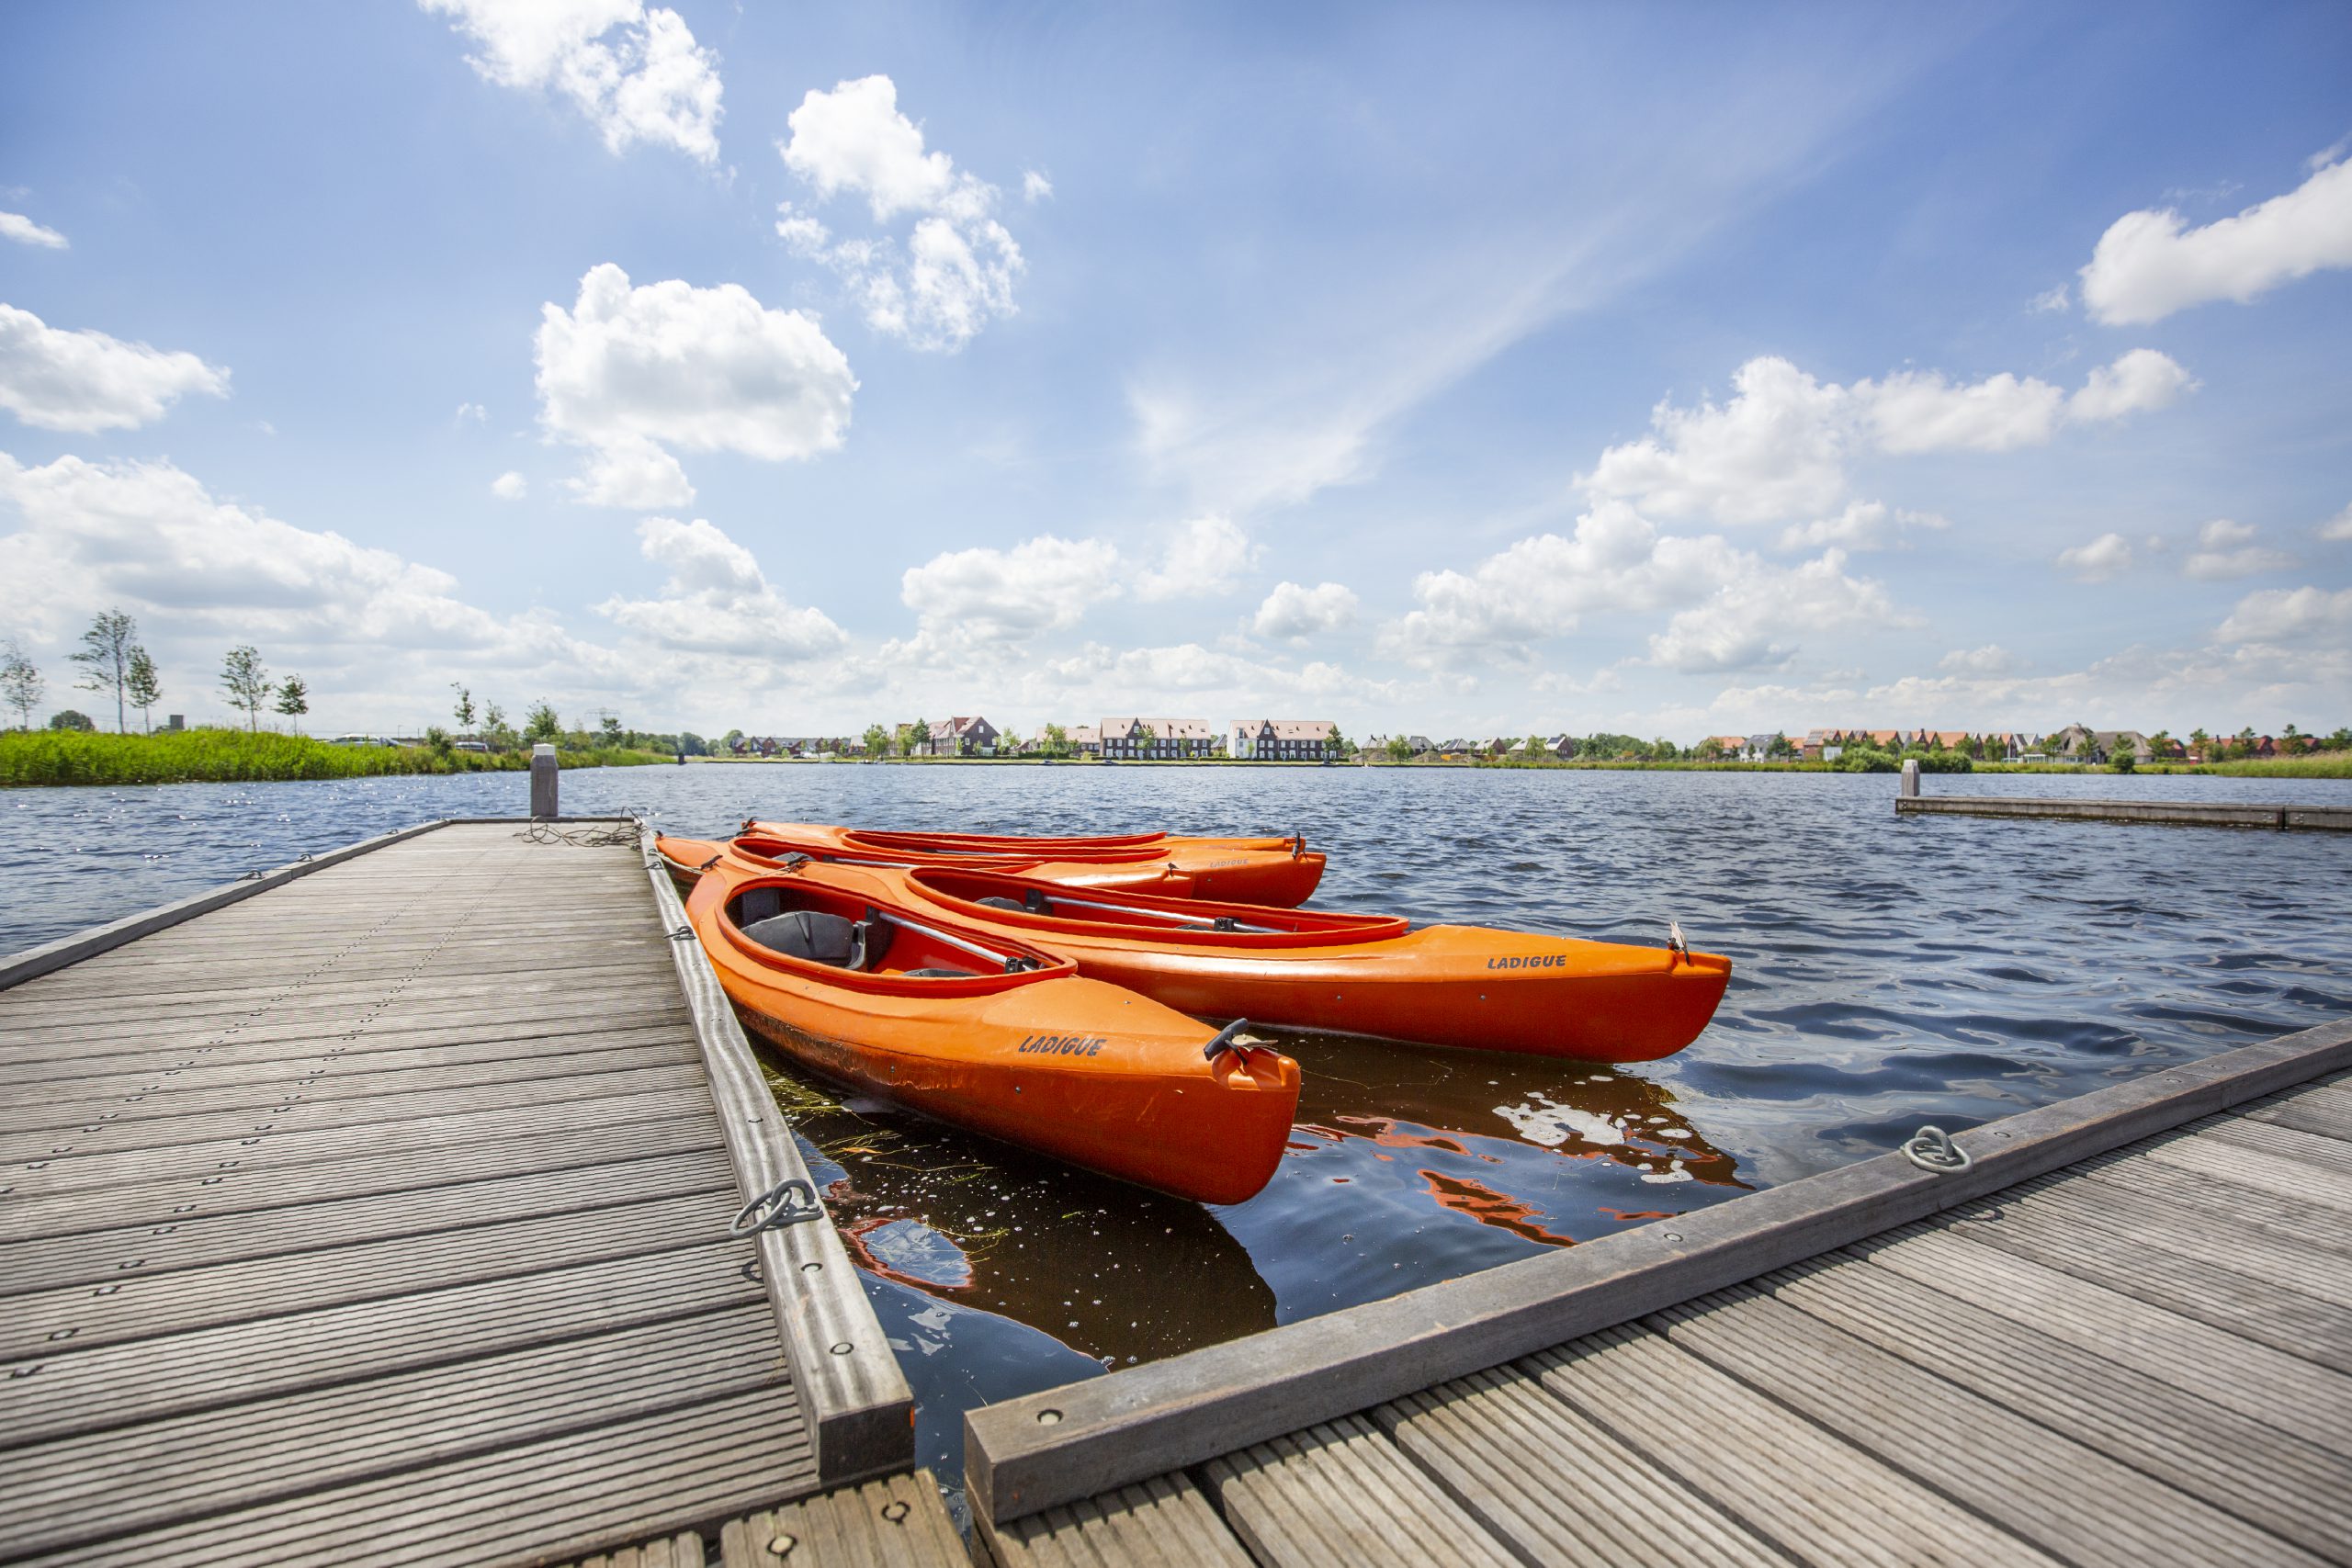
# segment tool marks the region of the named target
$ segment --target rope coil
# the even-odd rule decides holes
[[[1914,1166],[1935,1174],[1956,1174],[1973,1168],[1973,1158],[1967,1151],[1959,1147],[1949,1134],[1935,1125],[1924,1125],[1901,1146],[1901,1152]]]
[[[741,1206],[729,1227],[729,1237],[741,1240],[764,1230],[778,1229],[821,1218],[825,1213],[810,1183],[806,1179],[791,1177]]]

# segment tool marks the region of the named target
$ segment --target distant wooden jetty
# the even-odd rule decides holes
[[[429,824],[298,863],[0,963],[0,1562],[542,1564],[576,1557],[610,1568],[962,1562],[965,1551],[911,1450],[907,1387],[751,1054],[637,824],[546,820]],[[1000,1564],[1617,1562],[2346,1562],[2352,1540],[2352,1022],[2236,1050],[1669,1220],[1201,1351],[968,1413],[965,1428],[977,1555]]]
[[[1924,795],[1917,761],[1905,761],[1896,803],[1897,816],[1964,816],[2002,818],[2230,828],[2245,829],[2352,832],[2352,807],[2178,801],[2132,801],[2086,796],[2070,798],[1995,795]]]

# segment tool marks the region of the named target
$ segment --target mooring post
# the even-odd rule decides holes
[[[553,818],[559,816],[559,768],[556,749],[552,744],[539,743],[535,745],[530,766],[530,814],[533,818]]]
[[[1899,794],[1904,798],[1915,798],[1920,795],[1920,771],[1918,759],[1905,759],[1902,764]]]

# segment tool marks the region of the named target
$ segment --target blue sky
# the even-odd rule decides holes
[[[210,674],[234,640],[310,681],[316,728],[414,728],[444,714],[446,684],[659,726],[803,734],[974,710],[1018,729],[1117,714],[1336,718],[1350,733],[1623,729],[1676,738],[1807,726],[2332,728],[2352,717],[2352,33],[2341,6],[952,7],[388,0],[369,6],[19,6],[0,27],[0,565],[6,620],[65,697],[67,649],[94,609],[131,610],[164,668],[167,710],[220,716]]]

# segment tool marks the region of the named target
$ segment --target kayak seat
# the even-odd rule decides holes
[[[977,900],[983,906],[1018,912],[1023,912],[1024,906],[1017,900],[1001,896],[989,896]]]
[[[971,977],[971,972],[949,967],[924,967],[903,972],[908,977]]]
[[[769,917],[742,927],[745,937],[782,954],[852,970],[863,968],[866,953],[865,925],[821,911],[794,910]]]

